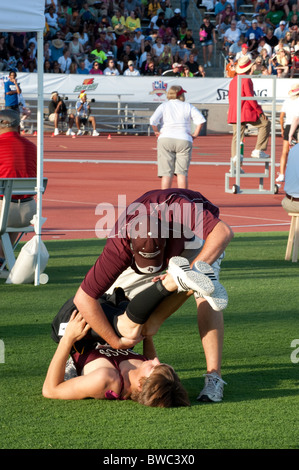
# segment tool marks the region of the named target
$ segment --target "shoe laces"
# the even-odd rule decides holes
[[[209,390],[213,391],[213,389],[216,385],[216,387],[222,386],[220,387],[223,388],[223,385],[227,385],[227,384],[222,378],[217,375],[219,374],[211,373],[203,374],[203,376],[207,378],[207,382],[205,386],[206,391],[210,391]]]

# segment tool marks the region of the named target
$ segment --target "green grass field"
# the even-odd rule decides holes
[[[144,407],[132,402],[116,402],[88,400],[80,401],[56,401],[42,398],[41,391],[47,368],[56,347],[50,336],[50,322],[64,302],[75,293],[86,272],[96,259],[105,242],[99,240],[65,241],[46,242],[50,257],[46,271],[50,279],[48,285],[6,285],[4,280],[0,280],[0,339],[5,343],[0,366],[0,449],[230,449],[299,449],[299,363],[291,359],[291,352],[299,361],[299,355],[291,346],[291,342],[299,337],[298,297],[298,264],[284,261],[287,233],[236,234],[228,249],[223,263],[221,279],[229,294],[229,305],[225,312],[225,337],[222,374],[226,383],[224,401],[218,404],[200,404],[195,400],[204,383],[205,362],[197,328],[194,299],[191,299],[162,326],[155,340],[160,359],[173,365],[188,391],[192,404],[191,408],[169,409],[156,409]]]

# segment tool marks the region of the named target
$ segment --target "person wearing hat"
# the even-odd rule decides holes
[[[264,36],[264,33],[262,29],[258,27],[258,23],[256,19],[254,19],[251,24],[251,27],[246,31],[245,36],[247,40],[249,39],[255,39],[258,42],[260,38]],[[250,34],[251,35],[254,34],[254,38],[252,37],[250,38]]]
[[[0,110],[0,178],[21,178],[36,177],[37,173],[37,150],[36,145],[31,142],[26,138],[20,135],[20,116],[18,112],[12,109]],[[19,228],[29,226],[32,218],[36,212],[36,204],[34,198],[29,195],[13,195],[8,217],[8,226]],[[12,245],[14,244],[20,233],[9,233]],[[0,266],[4,261],[4,254],[0,243]],[[3,196],[1,194],[0,199],[0,212],[1,214]]]
[[[167,93],[167,102],[161,104],[155,111],[150,119],[150,123],[158,139],[157,144],[158,176],[161,180],[161,189],[171,188],[174,175],[176,175],[178,188],[188,188],[188,174],[192,151],[192,145],[193,141],[199,134],[205,119],[200,111],[190,104],[185,102],[185,95],[186,91],[180,86],[171,86]],[[195,128],[191,133],[191,126],[192,122]]]
[[[176,62],[172,64],[172,68],[162,73],[164,74],[161,75],[165,76],[180,77],[181,75],[181,71],[182,65]]]
[[[96,127],[96,122],[95,117],[91,115],[91,110],[89,105],[87,101],[87,96],[86,91],[82,90],[79,95],[79,99],[76,104],[76,115],[75,120],[78,131],[77,132],[77,136],[79,136],[83,135],[83,131],[80,128],[82,123],[84,125],[88,122],[90,122],[92,126],[93,130],[92,136],[97,136],[101,135],[97,132]]]
[[[54,136],[59,135],[59,121],[64,121],[68,118],[68,130],[65,135],[71,135],[71,136],[75,135],[72,129],[75,117],[72,113],[67,116],[67,109],[65,104],[63,100],[59,95],[57,91],[53,91],[51,95],[51,100],[48,106],[49,117],[49,121],[54,123]]]
[[[222,311],[227,305],[227,294],[225,288],[219,283],[220,265],[226,248],[233,237],[232,229],[219,218],[219,209],[199,192],[183,189],[152,190],[142,195],[126,208],[115,224],[108,238],[102,253],[86,275],[74,298],[74,304],[85,320],[95,332],[114,348],[131,347],[137,344],[125,337],[119,338],[109,323],[97,299],[105,294],[112,295],[115,287],[122,287],[130,301],[140,292],[144,290],[168,268],[173,257],[186,258],[182,260],[176,258],[171,275],[182,288],[188,284],[187,278],[193,277],[189,268],[196,273],[203,274],[192,291],[181,292],[172,297],[172,312],[176,311],[188,297],[195,292],[199,329],[207,364],[207,374],[204,387],[197,400],[217,402],[222,400],[224,383],[221,377],[221,364],[223,337],[223,316]],[[165,308],[169,308],[170,298],[165,304]],[[213,286],[209,283],[207,277],[212,281]]]
[[[288,26],[287,28],[286,23],[283,19],[281,22],[280,20],[279,26],[274,30],[274,34],[277,38],[278,40],[283,39],[284,39],[286,34],[288,31]]]
[[[290,89],[288,93],[289,97],[283,102],[280,112],[280,116],[281,136],[283,138],[283,142],[282,151],[280,159],[280,171],[276,179],[276,183],[283,183],[285,179],[285,172],[289,151],[289,137],[291,126],[293,122],[299,114],[298,110],[299,106],[299,84],[297,81]],[[291,140],[295,135],[295,140],[298,141],[297,132],[298,134],[298,126],[292,131],[292,135]]]
[[[51,62],[53,63],[59,59],[63,54],[63,52],[65,45],[64,41],[59,37],[59,33],[57,33],[56,38],[52,39],[50,46],[51,56]]]
[[[135,69],[133,60],[132,62],[130,59],[128,62],[128,68],[124,71],[123,75],[126,76],[140,76],[140,74],[139,70]]]
[[[241,129],[240,142],[242,142],[245,134],[246,124],[249,123],[253,126],[258,129],[258,134],[255,149],[251,152],[251,157],[256,158],[269,158],[269,155],[265,153],[267,146],[270,133],[271,124],[265,115],[261,107],[256,100],[241,100],[241,114],[240,118],[241,122]],[[233,125],[233,135],[231,147],[231,158],[235,158],[237,154],[236,148],[237,138],[237,83],[238,75],[249,75],[254,62],[254,61],[245,55],[240,59],[238,61],[235,68],[237,74],[231,81],[229,87],[229,92],[228,96],[229,100],[228,123]],[[249,78],[243,78],[241,81],[241,97],[254,97],[253,81]]]

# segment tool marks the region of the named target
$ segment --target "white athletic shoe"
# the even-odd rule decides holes
[[[252,151],[251,156],[251,157],[256,158],[263,158],[265,159],[270,157],[269,155],[264,152],[265,151],[255,149],[255,150]]]
[[[66,364],[65,370],[64,381],[66,381],[72,378],[77,377],[77,371],[72,358],[70,356]]]
[[[201,295],[210,295],[214,290],[214,285],[212,281],[205,275],[195,271],[191,270],[188,260],[185,258],[177,256],[178,257],[172,257],[169,262],[168,271],[172,276],[175,282],[178,287],[178,292],[193,290],[195,292]]]
[[[82,130],[78,130],[77,135],[78,136],[79,136],[83,135],[83,131]]]
[[[202,297],[206,299],[212,308],[216,311],[222,311],[227,307],[228,303],[228,296],[226,290],[222,284],[218,280],[214,272],[212,267],[208,264],[202,261],[198,261],[194,263],[194,264],[192,269],[196,272],[203,274],[210,278],[213,283],[214,287],[214,291],[209,295],[202,295]]]
[[[59,130],[60,129],[56,128],[54,130],[54,136],[60,135],[59,134]]]
[[[278,174],[278,176],[275,181],[278,183],[281,183],[285,181],[285,179],[284,174]]]
[[[69,128],[66,133],[66,135],[70,136],[74,136],[75,134],[75,132],[71,131],[73,130]]]
[[[223,389],[226,384],[220,376],[215,372],[205,374],[205,385],[203,389],[198,396],[196,400],[203,402],[221,402],[223,398]]]
[[[92,136],[99,136],[100,135],[95,129],[92,134]]]

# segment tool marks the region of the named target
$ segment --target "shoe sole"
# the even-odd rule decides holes
[[[201,261],[197,261],[194,266],[196,270],[210,278],[214,286],[214,290],[212,294],[208,295],[202,295],[208,302],[212,308],[216,311],[222,311],[227,307],[228,303],[228,297],[227,292],[223,285],[219,282],[215,275],[213,268],[207,263]]]
[[[202,295],[211,295],[215,288],[213,282],[204,274],[195,272],[191,270],[189,263],[187,259],[182,257],[172,257],[169,262],[169,273],[174,275],[174,279],[178,281],[181,288],[185,291],[192,290]]]

